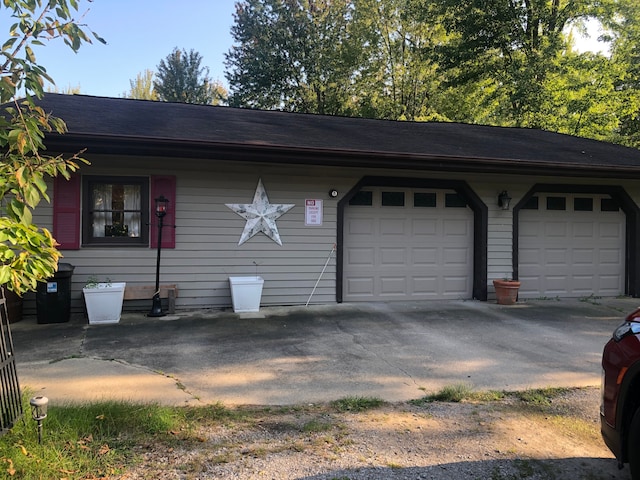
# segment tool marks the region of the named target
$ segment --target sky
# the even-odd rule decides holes
[[[92,0],[80,0],[79,16],[84,14],[81,21],[107,41],[106,45],[94,40],[92,44],[83,45],[77,54],[58,40],[33,48],[39,65],[44,66],[54,80],[59,91],[79,87],[82,94],[117,97],[122,96],[130,90],[130,81],[147,69],[155,70],[160,61],[168,56],[174,48],[198,51],[202,57],[201,66],[209,67],[209,77],[228,85],[224,76],[224,54],[229,51],[233,43],[230,31],[233,21],[235,0]],[[603,48],[595,42],[596,35],[592,35],[591,41],[582,40],[579,48],[597,50]],[[10,18],[0,18],[0,32],[7,32]],[[1,9],[2,15],[8,16],[7,9]]]
[[[79,87],[82,94],[118,97],[131,90],[129,81],[147,69],[156,70],[156,66],[175,48],[198,51],[202,57],[201,66],[209,67],[209,76],[226,84],[224,77],[224,55],[232,45],[230,29],[232,25],[235,0],[95,0],[91,2],[80,0],[79,12],[84,15],[80,23],[86,24],[95,32],[107,41],[106,45],[94,40],[92,44],[84,44],[76,54],[60,40],[50,42],[41,47],[33,47],[39,65],[44,66],[60,91],[70,87]],[[2,25],[8,24],[11,19],[0,19]],[[7,16],[7,10],[3,9],[2,14]],[[7,32],[8,28],[3,28],[0,32]]]

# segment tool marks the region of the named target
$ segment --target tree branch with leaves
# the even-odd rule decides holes
[[[34,290],[38,282],[49,277],[56,271],[60,253],[56,248],[57,244],[49,231],[33,224],[32,212],[42,200],[49,201],[46,178],[61,175],[67,179],[83,163],[88,163],[81,156],[82,152],[70,156],[45,154],[45,135],[49,133],[66,133],[66,124],[39,106],[37,100],[43,97],[45,82],[54,83],[44,67],[38,64],[33,47],[42,46],[47,42],[62,39],[75,53],[84,43],[92,43],[87,31],[100,43],[105,41],[73,17],[79,13],[79,2],[75,0],[2,0],[0,11],[14,19],[8,34],[9,38],[2,46],[0,66],[0,146],[2,158],[0,165],[0,284],[18,293]]]

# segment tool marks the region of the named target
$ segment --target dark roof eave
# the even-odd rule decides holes
[[[429,155],[412,153],[319,149],[278,145],[183,141],[175,139],[85,135],[68,133],[64,135],[48,135],[45,142],[50,152],[73,153],[86,149],[86,154],[120,155],[210,159],[214,150],[215,157],[224,160],[236,160],[267,163],[352,167],[368,167],[457,172],[492,173],[523,175],[549,175],[549,169],[553,168],[553,176],[560,176],[640,179],[640,168],[634,167],[604,165],[600,166],[538,161],[525,159],[462,157],[446,155]],[[252,155],[248,161],[247,154]]]

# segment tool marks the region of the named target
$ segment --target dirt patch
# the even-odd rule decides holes
[[[326,405],[239,410],[237,416],[206,422],[194,432],[176,432],[176,441],[140,446],[136,452],[143,459],[142,463],[123,475],[122,479],[296,479],[322,480],[395,479],[481,479],[502,480],[525,479],[629,479],[628,469],[618,471],[616,462],[602,441],[599,431],[599,389],[591,388],[567,391],[549,404],[536,405],[511,397],[497,401],[478,402],[413,404],[409,403],[389,404],[364,412],[340,412]]]

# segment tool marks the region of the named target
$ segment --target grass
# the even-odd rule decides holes
[[[232,442],[222,449],[218,457],[209,457],[207,462],[215,464],[235,461],[239,455],[261,457],[271,453],[273,448],[303,451],[318,444],[327,452],[337,452],[349,441],[344,427],[334,415],[339,413],[356,414],[385,406],[385,401],[375,397],[346,397],[327,404],[289,406],[285,407],[257,407],[227,408],[220,404],[197,407],[168,407],[157,405],[141,405],[124,402],[110,402],[55,406],[50,407],[48,416],[44,421],[43,444],[39,445],[35,422],[29,416],[28,395],[23,398],[25,416],[13,429],[0,439],[0,478],[17,478],[27,480],[53,479],[92,480],[118,477],[142,461],[142,455],[150,449],[196,451],[196,446],[211,441],[203,432],[209,427],[221,427],[226,431],[241,432],[252,429],[267,432],[283,432],[291,437],[291,441],[280,446],[260,445],[251,446]],[[488,402],[508,400],[518,408],[532,408],[537,412],[557,408],[550,403],[570,390],[558,388],[534,389],[522,392],[474,391],[467,383],[446,387],[435,393],[411,402],[414,406],[436,402]],[[193,472],[203,471],[204,457],[194,455],[183,467]],[[572,431],[577,429],[570,419],[559,418],[558,427]],[[219,443],[211,443],[213,449]]]
[[[471,385],[463,383],[443,387],[442,389],[435,393],[427,395],[418,399],[409,402],[415,405],[422,405],[435,402],[449,402],[458,403],[464,401],[485,401],[485,402],[502,400],[508,395],[504,392],[491,390],[483,392],[474,391]]]
[[[25,415],[0,441],[0,478],[14,477],[26,480],[48,478],[98,478],[116,474],[130,461],[130,448],[149,438],[166,437],[167,442],[172,439],[172,433],[184,424],[185,418],[181,410],[154,405],[135,405],[118,402],[108,402],[74,406],[50,407],[48,416],[43,423],[43,444],[39,446],[35,422],[29,418],[28,398],[23,399]]]
[[[379,398],[373,397],[362,397],[355,396],[351,397],[346,397],[335,401],[330,404],[340,412],[361,412],[382,406],[385,402]]]
[[[463,383],[444,387],[439,391],[409,402],[417,406],[435,402],[452,402],[457,403],[465,401],[486,402],[503,400],[509,398],[518,400],[524,405],[538,407],[551,405],[553,399],[563,395],[569,392],[570,388],[548,388],[532,389],[521,391],[474,391],[472,386]]]

